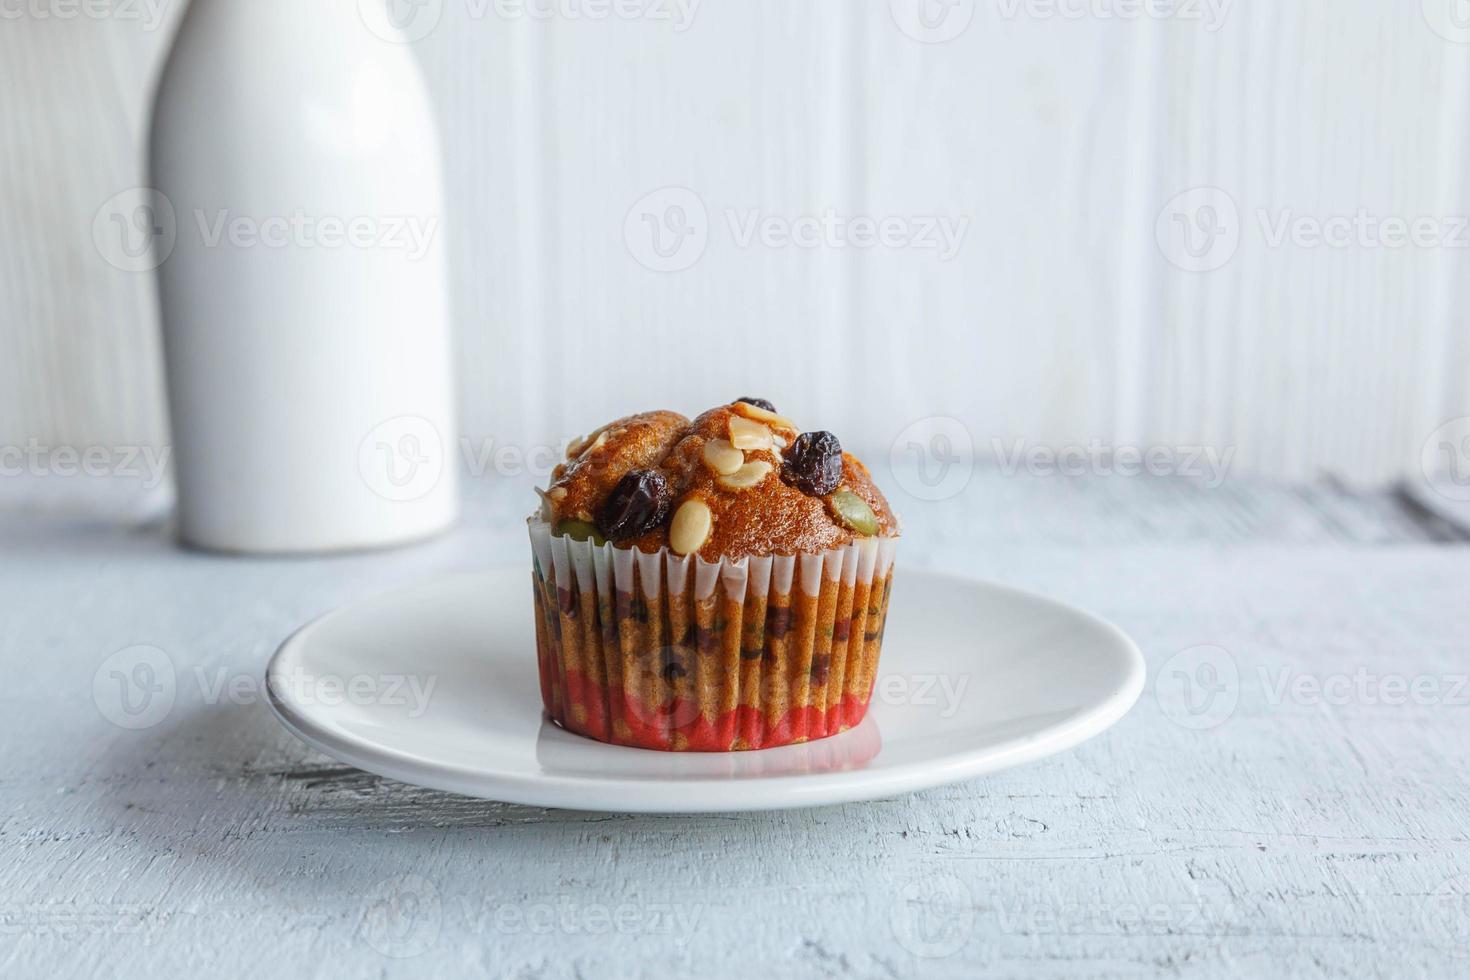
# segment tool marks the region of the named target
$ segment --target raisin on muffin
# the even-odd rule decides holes
[[[538,654],[543,698],[550,718],[570,730],[608,742],[669,750],[724,751],[768,747],[833,735],[862,721],[871,694],[891,583],[898,522],[868,471],[830,432],[804,432],[762,399],[744,398],[691,419],[662,410],[627,416],[572,442],[530,524],[535,561]]]

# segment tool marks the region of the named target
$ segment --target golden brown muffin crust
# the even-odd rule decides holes
[[[604,503],[622,478],[633,470],[657,469],[667,481],[673,499],[668,515],[656,528],[618,544],[652,552],[670,544],[670,520],[684,502],[696,499],[708,505],[713,519],[709,536],[697,553],[706,560],[747,555],[784,555],[821,552],[861,538],[832,510],[831,495],[811,496],[783,478],[783,454],[798,432],[738,402],[706,411],[692,421],[670,411],[646,412],[617,420],[568,446],[568,462],[557,467],[544,498],[542,517],[555,524],[569,519],[599,525]],[[732,415],[757,421],[774,431],[777,442],[769,449],[744,449],[745,462],[767,461],[771,469],[757,485],[730,490],[704,458],[706,444],[715,439],[730,439]],[[836,492],[850,491],[870,506],[881,536],[896,536],[900,525],[865,466],[850,454],[842,453],[842,480]]]
[[[653,411],[633,415],[614,421],[568,446],[568,460],[553,470],[553,481],[547,492],[556,520],[571,519],[594,523],[602,502],[629,470],[657,467],[683,433],[690,420],[672,411]]]

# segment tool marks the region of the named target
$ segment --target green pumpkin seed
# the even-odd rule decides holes
[[[873,511],[866,501],[850,491],[839,491],[828,497],[832,509],[839,520],[858,534],[866,536],[876,535],[879,530],[879,524]]]
[[[597,546],[601,546],[605,543],[605,539],[595,525],[584,521],[573,519],[566,519],[558,523],[554,529],[557,536],[567,536],[578,542],[590,540]]]

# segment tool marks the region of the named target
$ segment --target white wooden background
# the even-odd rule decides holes
[[[1451,219],[1470,210],[1470,35],[1448,17],[1463,0],[1251,0],[1182,6],[1173,18],[1040,17],[1053,4],[955,0],[947,43],[922,43],[904,32],[912,0],[702,0],[689,21],[507,18],[481,0],[430,0],[435,26],[416,45],[439,105],[446,142],[465,434],[523,444],[565,436],[609,415],[654,401],[690,410],[740,393],[763,394],[877,447],[922,416],[957,416],[984,453],[992,441],[1237,446],[1236,468],[1296,477],[1328,470],[1359,480],[1385,479],[1414,465],[1430,431],[1470,409],[1469,248],[1268,247],[1257,211],[1325,219],[1335,215]],[[110,268],[91,244],[92,217],[115,192],[141,184],[149,94],[182,7],[177,0],[102,3],[111,16],[61,18],[70,0],[3,4],[0,52],[0,444],[154,445],[168,441],[152,280]],[[738,248],[723,217],[726,208],[792,217],[830,208],[847,215],[969,218],[968,234],[952,262],[922,250]],[[624,237],[624,217],[643,195],[671,185],[696,190],[711,216],[708,250],[690,269],[660,274],[637,264]],[[1223,269],[1195,274],[1169,264],[1155,239],[1156,218],[1174,195],[1200,185],[1222,188],[1239,207],[1240,249]],[[1087,10],[1119,10],[1117,0],[1087,0]],[[648,395],[645,370],[667,394]]]

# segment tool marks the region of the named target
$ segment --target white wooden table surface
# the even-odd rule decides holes
[[[1115,729],[1065,756],[961,785],[876,803],[779,813],[656,817],[552,811],[457,798],[356,773],[306,749],[275,723],[255,684],[270,653],[299,624],[341,603],[439,573],[524,558],[525,485],[504,479],[472,485],[463,529],[411,550],[306,561],[231,559],[176,551],[161,520],[138,518],[136,501],[94,517],[10,496],[0,523],[0,663],[6,671],[0,739],[0,975],[8,978],[268,976],[833,976],[1470,976],[1470,632],[1465,535],[1425,517],[1395,495],[1232,482],[1213,492],[1178,480],[1015,478],[980,472],[959,498],[910,508],[903,563],[961,570],[1046,593],[1110,617],[1140,641],[1152,674],[1142,701]],[[130,731],[107,720],[93,679],[108,656],[139,643],[163,649],[176,668],[176,703],[154,727]],[[213,696],[219,679],[237,679],[234,695]]]

